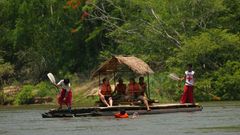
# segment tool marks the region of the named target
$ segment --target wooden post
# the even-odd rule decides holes
[[[116,87],[116,81],[115,74],[115,70],[114,72],[114,87]]]
[[[150,87],[149,74],[147,75],[148,81],[148,86],[147,84],[148,88],[147,87],[148,91],[147,89],[148,92],[148,98],[151,99],[150,96]]]
[[[100,72],[98,72],[99,74],[99,89],[100,87],[101,81],[100,78],[101,80],[100,76]]]

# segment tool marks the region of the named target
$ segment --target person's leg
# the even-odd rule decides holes
[[[71,111],[72,99],[72,92],[71,90],[68,92],[68,96],[66,98],[66,104],[69,111]]]
[[[131,100],[131,96],[130,95],[126,95],[125,98],[126,101],[130,102]]]
[[[63,98],[60,96],[58,96],[58,100],[59,108],[57,109],[62,109]]]
[[[180,103],[182,104],[186,103],[187,97],[188,86],[185,85],[184,87],[184,91],[181,98]]]
[[[64,101],[63,102],[65,94],[65,90],[62,89],[59,96],[58,95],[58,100],[59,108],[57,109],[62,109],[62,105]]]
[[[148,103],[147,98],[143,96],[139,96],[139,100],[140,98],[144,103],[147,109],[147,111],[150,111],[151,110]]]
[[[107,102],[104,96],[100,96],[100,100],[108,107],[110,106]]]
[[[188,97],[189,103],[193,103],[194,105],[194,101],[193,90],[193,86],[189,86],[188,93]]]
[[[113,104],[113,102],[112,97],[109,97],[108,101],[109,99],[109,105],[112,106]]]

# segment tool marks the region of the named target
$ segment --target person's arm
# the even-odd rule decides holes
[[[105,96],[101,93],[101,87],[100,85],[98,92],[99,97]]]
[[[118,88],[117,84],[114,89],[113,93],[114,95],[117,91],[117,86]]]
[[[63,82],[63,80],[60,80],[57,84],[53,84],[59,89],[60,89]]]
[[[186,79],[186,75],[183,75],[185,76],[179,79],[180,82]]]

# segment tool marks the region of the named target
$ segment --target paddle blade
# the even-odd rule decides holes
[[[47,75],[50,81],[54,84],[56,84],[55,78],[52,73],[48,73]]]
[[[171,73],[167,76],[173,80],[179,81],[180,79],[175,73]]]

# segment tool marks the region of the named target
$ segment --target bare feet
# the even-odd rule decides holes
[[[148,107],[147,112],[151,111],[150,107],[149,109]]]

